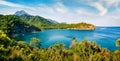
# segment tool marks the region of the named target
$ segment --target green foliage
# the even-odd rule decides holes
[[[73,29],[82,30],[94,30],[94,25],[85,23],[83,22],[75,24],[69,24],[68,27],[69,29]]]
[[[0,45],[3,45],[5,47],[9,46],[12,42],[12,40],[10,40],[10,39],[1,29],[0,31]]]
[[[119,47],[120,45],[120,38],[118,38],[116,42],[116,47]]]
[[[76,39],[73,35],[72,38],[72,40],[75,40]]]
[[[31,46],[40,48],[41,46],[41,40],[38,39],[34,37],[34,38],[31,39],[30,44]]]
[[[25,20],[25,22],[26,22],[37,27],[41,29],[44,29],[49,28],[55,24],[42,17],[38,16],[33,16],[24,14],[24,15],[19,16],[20,19]]]
[[[0,30],[2,30],[10,37],[14,37],[18,35],[22,35],[26,33],[27,32],[40,31],[40,29],[30,24],[29,24],[26,22],[22,20],[18,17],[13,15],[0,15]]]

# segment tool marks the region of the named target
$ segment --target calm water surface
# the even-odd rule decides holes
[[[22,38],[22,36],[20,37],[21,39],[27,41],[25,42],[29,43],[31,38],[34,37],[36,37],[42,41],[42,47],[45,47],[46,48],[50,46],[55,44],[56,43],[60,43],[58,42],[65,44],[66,47],[70,47],[68,46],[70,45],[72,36],[75,36],[78,41],[80,41],[84,39],[88,39],[87,40],[96,42],[100,47],[106,48],[112,51],[114,51],[116,48],[115,44],[116,40],[116,39],[120,37],[120,27],[96,27],[96,30],[92,31],[86,30],[62,30],[64,29],[58,30],[46,30],[41,32],[33,33],[25,34]]]

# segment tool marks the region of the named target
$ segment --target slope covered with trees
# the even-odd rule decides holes
[[[53,23],[49,21],[48,20],[38,16],[36,16],[32,18],[28,21],[28,23],[33,24],[38,27],[40,27],[44,29],[68,29],[81,30],[94,30],[94,28],[95,30],[94,25],[85,23],[83,21],[82,23],[70,24],[57,23]]]
[[[7,15],[3,16],[5,15],[0,15],[0,30],[3,30],[9,37],[13,37],[17,35],[22,35],[28,32],[40,31],[40,29],[32,25],[25,22],[16,16],[12,15]]]
[[[20,18],[21,19],[26,21],[24,22],[26,22],[33,25],[42,29],[68,29],[81,30],[94,30],[94,28],[95,30],[94,25],[90,24],[88,24],[84,22],[74,24],[70,24],[56,23],[52,22],[47,19],[44,18],[39,16],[33,16],[24,14],[24,15],[19,16]]]
[[[75,24],[69,24],[59,23],[49,19],[43,18],[45,17],[37,16],[29,15],[29,14],[22,10],[23,11],[17,11],[14,15],[18,16],[22,21],[23,19],[25,23],[26,22],[37,27],[41,29],[69,29],[82,30],[94,30],[94,25],[85,23],[84,22]],[[20,15],[20,13],[21,13],[21,14]]]
[[[39,28],[44,29],[54,25],[55,23],[52,22],[47,20],[47,19],[44,18],[39,16],[35,16],[24,14],[20,16],[18,16],[18,17],[26,22]]]

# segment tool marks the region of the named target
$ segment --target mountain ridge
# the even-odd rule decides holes
[[[21,11],[16,11],[13,15],[19,16],[22,20],[30,20],[32,16],[33,17],[39,17],[37,16],[39,15],[34,16],[29,14],[25,11],[23,10],[19,10]],[[41,16],[38,16],[40,17],[49,21],[49,22],[56,23],[57,25],[58,22],[54,20],[50,19],[47,19]]]
[[[23,10],[19,10],[21,11],[17,11],[12,15],[20,16],[24,14],[29,15],[28,13]]]
[[[41,29],[73,29],[73,30],[94,30],[95,28],[94,28],[94,25],[86,23],[85,22],[82,23],[82,22],[81,23],[76,23],[76,24],[66,24],[66,23],[59,23],[51,19],[46,19],[47,18],[41,17],[41,16],[33,16],[33,15],[28,15],[28,14],[26,14],[26,12],[24,14],[22,13],[22,15],[18,16],[21,20],[23,20],[28,23],[35,26]],[[19,13],[20,12],[21,13],[21,11],[17,11]],[[24,11],[23,11],[24,12]]]

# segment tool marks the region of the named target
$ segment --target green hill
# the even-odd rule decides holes
[[[27,32],[29,32],[42,31],[40,29],[32,25],[25,22],[18,17],[13,15],[7,15],[3,16],[5,15],[0,15],[0,30],[2,30],[8,35],[10,36],[8,37],[13,37],[17,35],[23,35]]]
[[[68,29],[72,29],[79,30],[94,30],[95,28],[93,24],[90,24],[83,22],[75,24],[69,24]]]
[[[35,16],[23,14],[24,15],[18,16],[18,17],[28,23],[37,27],[45,29],[43,28],[49,28],[49,27],[54,25],[55,23],[52,22],[44,18],[39,16]]]

